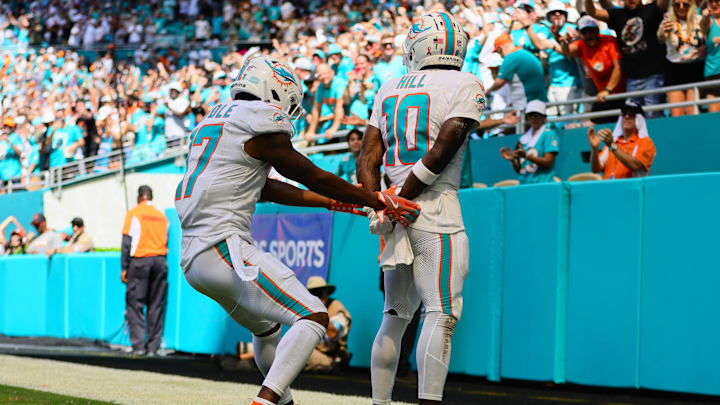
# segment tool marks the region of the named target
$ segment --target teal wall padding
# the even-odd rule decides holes
[[[720,212],[715,208],[720,198],[720,172],[586,183],[555,183],[519,187],[463,190],[459,193],[470,244],[470,271],[465,284],[463,314],[455,333],[450,371],[485,376],[490,380],[511,379],[563,382],[612,387],[633,387],[720,395],[720,376],[716,371],[720,358],[717,343],[720,339],[720,275],[716,257]],[[125,285],[119,282],[119,256],[116,252],[71,255],[0,257],[0,334],[26,336],[84,337],[127,344],[127,332],[123,329]],[[367,232],[367,219],[336,212],[333,223],[329,282],[338,286],[334,297],[342,301],[354,317],[349,342],[353,366],[369,367],[372,342],[382,319],[383,298],[379,290],[378,239]],[[174,210],[165,212],[170,221],[169,290],[165,337],[167,348],[200,353],[224,353],[233,351],[237,340],[250,340],[250,333],[235,324],[216,303],[189,287],[179,268],[180,228]],[[258,214],[313,212],[320,210],[260,204]]]
[[[720,139],[717,135],[717,130],[708,130],[712,128],[720,128],[720,112],[693,116],[659,118],[647,120],[649,134],[656,146],[657,152],[651,174],[655,176],[659,175],[710,172],[720,171],[720,161],[717,157],[715,151],[720,150]],[[501,180],[518,178],[509,162],[501,158],[498,150],[503,146],[514,147],[520,135],[471,141],[469,146],[472,154],[472,165],[473,181],[491,185]],[[555,163],[556,175],[564,180],[573,174],[590,171],[590,164],[582,161],[581,152],[590,150],[587,139],[587,127],[558,131],[560,147]],[[597,129],[605,127],[614,128],[614,124],[597,125]],[[692,134],[692,141],[688,141],[687,134]]]
[[[0,286],[2,294],[0,301],[3,305],[2,318],[3,322],[1,333],[11,335],[29,335],[44,334],[46,318],[45,305],[47,293],[46,274],[46,266],[30,266],[23,256],[3,258],[0,262]]]
[[[34,214],[43,211],[43,192],[39,191],[29,192],[24,191],[8,194],[0,195],[0,222],[11,215],[15,216],[27,232],[38,232],[30,223]],[[9,225],[6,230],[5,237],[9,239],[10,233],[14,228],[14,225]]]
[[[619,387],[637,387],[638,332],[639,328],[638,318],[639,290],[642,244],[643,181],[615,181],[602,183],[592,182],[571,184],[570,222],[569,269],[567,304],[567,379],[571,383],[592,384]]]
[[[567,243],[567,231],[564,219],[567,215],[567,191],[562,183],[549,184],[504,189],[505,234],[502,325],[501,377],[507,378],[537,380],[555,380],[555,342],[558,333],[555,327],[558,321],[556,311],[556,294],[558,290],[558,275],[565,270],[565,247]],[[558,380],[564,378],[561,371]]]
[[[720,226],[720,212],[717,205],[720,200],[720,176],[715,174],[692,176],[672,176],[648,179],[645,184],[645,200],[640,311],[640,386],[648,388],[692,392],[716,395],[720,394],[720,373],[718,373],[720,332],[720,267],[718,263],[718,230]]]

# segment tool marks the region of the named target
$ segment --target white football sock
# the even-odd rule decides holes
[[[301,319],[294,324],[282,338],[277,347],[273,363],[269,370],[263,383],[264,386],[269,388],[282,397],[284,393],[306,364],[313,350],[325,335],[327,329],[318,323],[310,320]]]
[[[259,397],[255,397],[253,400],[253,404],[270,405],[277,405],[265,399]]]
[[[264,377],[266,376],[274,360],[277,346],[281,339],[281,328],[278,328],[278,330],[270,335],[261,337],[253,335],[253,350],[255,362]],[[283,405],[289,403],[292,399],[291,390],[288,387],[285,391],[277,404]]]
[[[399,360],[402,338],[407,327],[410,321],[396,316],[385,313],[383,319],[380,329],[377,334],[372,346],[371,365],[372,398],[375,405],[387,405],[391,403],[392,392]]]
[[[451,354],[451,342],[457,320],[453,317],[441,312],[430,312],[426,315],[416,350],[418,370],[418,398],[422,399],[438,401],[442,400],[445,381],[447,376]]]

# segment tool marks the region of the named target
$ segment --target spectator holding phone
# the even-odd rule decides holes
[[[607,128],[602,129],[596,135],[594,127],[589,128],[587,133],[591,149],[591,168],[594,173],[603,172],[603,179],[619,179],[648,176],[656,153],[655,145],[649,136],[643,109],[635,100],[628,99],[621,109],[621,114],[613,131]],[[604,142],[605,146],[600,152],[599,146]]]
[[[666,53],[665,86],[671,86],[699,82],[704,79],[705,36],[701,28],[701,16],[697,11],[697,6],[695,0],[671,0],[671,8],[666,14],[657,32],[658,42],[666,44]],[[694,100],[694,89],[686,89],[667,92],[668,102],[675,103]],[[671,116],[694,115],[694,106],[671,108]]]
[[[342,123],[346,125],[355,126],[364,126],[369,118],[374,96],[377,90],[372,79],[373,73],[371,63],[369,57],[364,54],[357,55],[355,68],[351,71],[347,73],[348,83],[343,96],[344,100],[344,104],[349,111],[343,119]]]

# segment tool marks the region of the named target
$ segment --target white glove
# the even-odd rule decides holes
[[[384,222],[381,222],[376,212],[373,208],[369,207],[364,207],[362,210],[366,212],[369,219],[369,229],[371,234],[380,235],[385,235],[390,234],[393,230],[395,225],[394,222],[386,219]]]

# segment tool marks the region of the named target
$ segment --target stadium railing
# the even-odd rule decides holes
[[[89,157],[33,175],[36,181],[32,182],[25,178],[15,178],[7,182],[5,189],[8,193],[35,188],[40,184],[45,188],[53,188],[61,192],[62,188],[67,185],[112,173],[122,172],[127,169],[171,158],[184,158],[187,152],[188,136],[167,139],[167,149],[153,160],[135,161],[131,160],[133,147],[129,145],[124,146],[122,150],[115,150],[106,155]],[[662,111],[672,108],[693,106],[696,112],[700,112],[700,106],[716,103],[720,103],[720,99],[699,99],[699,90],[708,87],[720,86],[720,79],[648,90],[620,93],[608,96],[606,100],[610,101],[655,94],[666,93],[670,91],[693,89],[695,96],[693,100],[679,103],[665,103],[642,107],[647,111]],[[303,137],[296,137],[292,144],[302,153],[306,155],[325,152],[348,152],[347,142],[337,142],[319,145],[308,145],[308,141]],[[548,122],[572,122],[620,115],[619,108],[601,111],[548,117]],[[564,101],[547,103],[547,107],[573,105],[596,102],[594,96]],[[329,139],[344,139],[350,130],[341,130],[333,134]],[[516,133],[524,133],[524,115],[520,114],[521,121],[515,126]],[[516,109],[504,109],[500,110],[486,111],[487,115],[511,112]],[[325,135],[316,135],[310,138],[311,142],[326,138]],[[107,170],[103,165],[102,159],[107,159]]]

